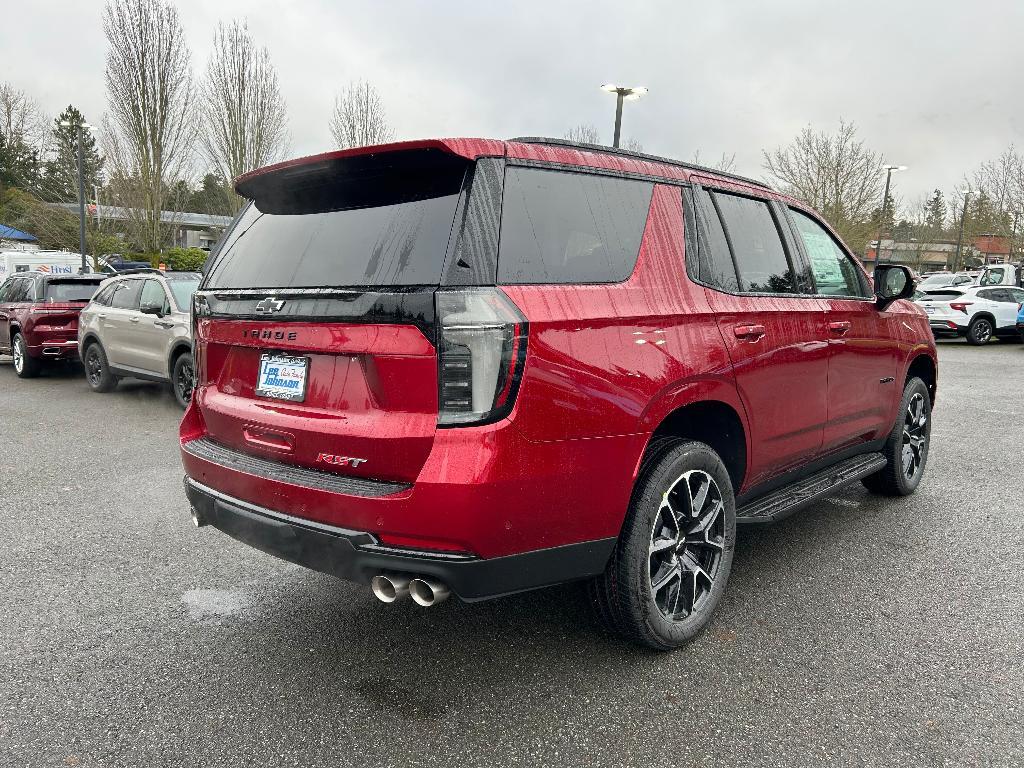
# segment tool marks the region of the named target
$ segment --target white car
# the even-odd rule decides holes
[[[928,315],[931,328],[934,336],[964,336],[971,345],[983,345],[993,337],[1012,339],[1021,338],[1017,326],[1017,315],[1024,302],[1024,289],[1010,286],[975,286],[932,290],[927,296],[916,301]]]

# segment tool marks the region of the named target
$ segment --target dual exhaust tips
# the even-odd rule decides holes
[[[422,577],[411,577],[399,574],[380,574],[371,579],[371,590],[374,596],[384,603],[392,603],[400,600],[409,595],[419,605],[423,607],[429,607],[442,602],[450,596],[450,589],[445,585],[433,579]]]

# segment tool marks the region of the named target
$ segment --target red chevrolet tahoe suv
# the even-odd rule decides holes
[[[585,578],[598,614],[610,629],[655,648],[679,647],[707,624],[730,575],[737,524],[771,523],[859,478],[871,491],[894,496],[913,493],[926,467],[937,368],[934,343],[925,314],[908,300],[915,287],[906,267],[882,265],[872,282],[829,226],[803,204],[753,181],[662,158],[547,139],[486,140],[458,139],[411,142],[333,152],[267,167],[236,179],[237,192],[251,200],[226,235],[193,302],[197,386],[179,432],[192,519],[294,563],[367,584],[386,603],[409,596],[427,606],[452,593],[469,602]]]
[[[15,372],[20,378],[33,378],[39,375],[45,363],[60,360],[78,360],[77,337],[79,315],[106,276],[97,274],[73,275],[58,275],[36,272],[25,272],[12,275],[0,285],[0,352],[12,355]]]

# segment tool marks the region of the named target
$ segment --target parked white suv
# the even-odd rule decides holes
[[[1021,338],[1017,326],[1017,315],[1024,301],[1024,289],[1010,286],[975,286],[966,288],[950,288],[940,291],[933,291],[925,298],[916,301],[928,315],[931,328],[935,336],[964,336],[970,344],[979,345],[987,343],[992,337],[1014,339]]]

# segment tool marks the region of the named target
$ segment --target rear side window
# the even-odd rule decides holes
[[[704,247],[699,248],[699,280],[712,287],[734,293],[740,291],[736,270],[720,218],[708,192],[703,190],[696,197],[696,203],[701,211],[701,223]]]
[[[799,292],[773,215],[767,203],[759,200],[716,192],[712,194],[716,203],[732,247],[739,275],[740,287],[743,292],[793,294]]]
[[[71,302],[88,302],[97,289],[99,283],[80,280],[66,282],[50,281],[46,284],[44,295],[45,300],[52,303]]]
[[[810,217],[796,209],[790,208],[793,220],[799,233],[809,260],[817,294],[833,296],[866,297],[867,293],[861,282],[857,269],[848,256],[824,228]]]
[[[13,285],[7,298],[7,302],[22,302],[30,300],[31,287],[32,281],[27,279],[19,279],[14,281]]]
[[[102,287],[95,295],[92,300],[94,304],[105,306],[110,306],[111,297],[118,283],[111,283]]]
[[[510,166],[505,176],[498,256],[498,282],[503,284],[544,283],[611,283],[625,281],[634,270],[653,192],[653,183],[589,174]]]
[[[127,280],[117,283],[111,303],[112,308],[129,309],[139,309],[142,280],[134,279],[132,280]]]

